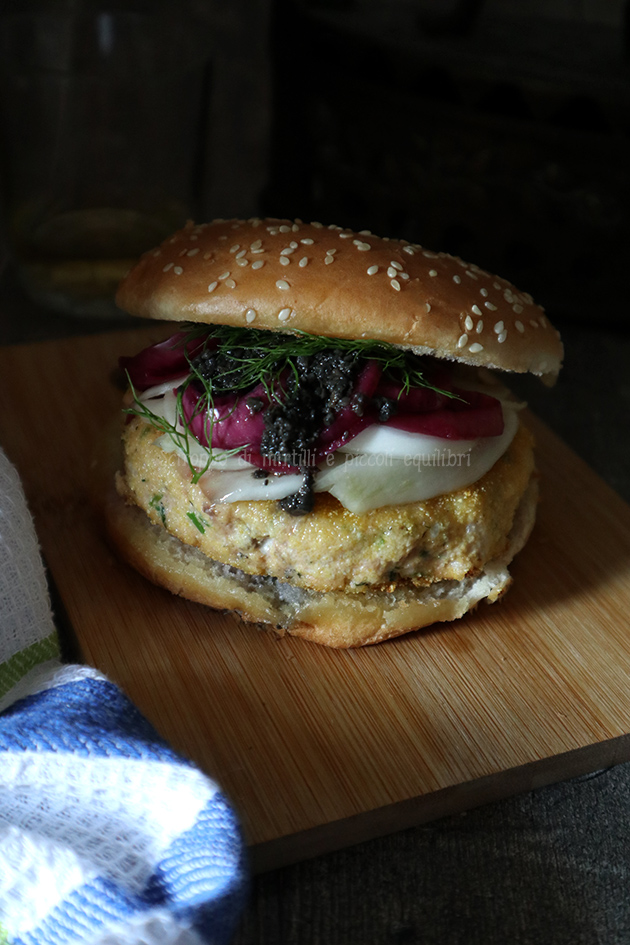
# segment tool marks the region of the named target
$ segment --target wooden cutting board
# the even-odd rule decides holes
[[[528,418],[537,436],[542,493],[538,522],[530,542],[512,567],[516,585],[502,603],[482,607],[456,624],[441,625],[363,650],[337,651],[261,630],[162,592],[117,560],[105,544],[98,512],[89,501],[100,475],[93,456],[121,400],[110,376],[120,354],[131,354],[165,334],[165,325],[141,330],[0,350],[0,441],[21,472],[45,557],[83,658],[115,680],[170,742],[219,781],[240,813],[255,869],[267,869],[630,758],[630,508],[536,418]]]

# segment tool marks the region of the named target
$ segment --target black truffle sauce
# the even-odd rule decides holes
[[[199,375],[207,382],[211,382],[213,391],[218,394],[228,393],[236,388],[246,371],[245,362],[264,358],[266,352],[253,348],[235,347],[225,351],[219,349],[205,348],[193,359],[192,364]]]
[[[297,492],[279,501],[279,506],[291,515],[302,515],[311,511],[314,504],[314,455],[320,433],[333,422],[339,410],[349,405],[359,414],[363,412],[364,400],[360,395],[352,399],[352,388],[362,360],[357,353],[332,349],[307,356],[299,356],[293,359],[294,371],[289,371],[283,383],[284,395],[282,401],[274,401],[264,409],[264,430],[260,446],[261,455],[273,461],[299,467],[303,477],[303,484]],[[241,361],[264,356],[255,349],[236,348],[225,351],[204,350],[193,362],[194,367],[204,380],[211,382],[215,393],[224,393],[236,387],[243,370]],[[258,412],[264,407],[259,398],[251,398],[247,402],[252,411]]]

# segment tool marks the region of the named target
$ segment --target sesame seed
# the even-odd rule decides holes
[[[372,235],[371,231],[369,229],[366,229],[359,231],[359,234],[364,236],[368,236]]]
[[[283,249],[280,254],[282,256],[286,256],[291,255],[294,251],[294,247],[290,246]]]
[[[471,310],[475,315],[479,315],[479,317],[482,313],[479,307],[475,304],[473,304],[471,308]]]
[[[299,244],[295,241],[291,241],[289,245],[289,249],[290,248],[293,250],[297,249]]]
[[[280,264],[286,266],[290,265],[290,259],[286,256],[281,256],[279,260]]]
[[[429,251],[428,250],[424,250],[422,254],[427,258],[435,259],[439,258],[437,254]]]
[[[370,244],[363,242],[356,242],[355,240],[355,244],[358,250],[364,252],[362,251],[367,251],[371,249],[371,248]]]
[[[208,285],[208,291],[209,293],[213,292],[216,288],[218,284],[218,281],[215,281]]]
[[[501,289],[501,285],[499,282],[495,281],[493,282],[493,286],[496,290],[500,290]]]
[[[405,281],[409,279],[410,278],[408,273],[403,271],[399,273],[399,278],[405,280]]]
[[[429,276],[432,277],[436,277],[438,274],[436,270],[435,269],[431,269],[429,272]]]
[[[259,254],[264,253],[265,250],[263,248],[259,247],[255,249],[253,249],[251,250],[252,254]]]
[[[225,271],[225,272],[218,276],[218,281],[222,281],[226,279],[230,276],[230,271]]]
[[[191,249],[187,252],[187,257],[192,257],[198,254],[199,253],[199,249],[200,248],[196,247]]]
[[[172,267],[173,269],[174,264],[173,262],[169,262],[164,266],[162,271],[165,272],[169,271]]]
[[[250,249],[253,251],[259,250],[261,248],[262,244],[262,240],[259,239],[250,244]]]
[[[230,248],[229,252],[232,254],[236,253],[240,248],[240,244],[236,244]]]
[[[398,262],[394,260],[390,262],[390,266],[392,267],[399,272],[403,270],[403,265]]]
[[[284,233],[292,232],[291,231],[292,228],[287,225],[282,224],[279,228],[279,232]]]
[[[524,333],[525,329],[524,325],[523,324],[520,320],[516,320],[518,321],[515,321],[515,326],[517,330],[521,333]]]
[[[481,344],[477,343],[472,343],[474,344],[470,345],[469,351],[474,354],[479,352],[483,350],[483,346]]]
[[[243,249],[238,252],[235,257],[238,260],[243,258],[246,254],[246,249]]]
[[[466,334],[462,334],[458,340],[457,344],[458,348],[463,348],[468,342],[468,335]]]
[[[504,331],[504,323],[502,320],[497,322],[494,326],[493,330],[497,335]]]
[[[156,249],[153,253],[152,255],[155,257],[157,257],[161,255],[161,251],[160,249]]]
[[[208,252],[210,251],[207,252],[203,254],[203,259],[206,260],[210,259],[212,256],[212,252]]]
[[[238,258],[237,257],[236,262],[239,267],[246,267],[249,263],[248,259],[244,258]]]
[[[478,280],[478,276],[472,271],[470,269],[466,269],[465,271],[467,276],[476,281]]]
[[[250,267],[254,270],[258,270],[264,266],[264,261],[262,260],[257,260],[252,263],[252,267]]]
[[[178,255],[179,257],[186,256],[188,252],[189,251],[185,248],[183,248],[179,253]]]
[[[505,331],[500,332],[497,338],[498,342],[502,343],[506,340],[507,336],[507,331],[503,330]]]
[[[461,284],[461,277],[458,275],[454,275],[453,278],[453,282],[457,284]]]
[[[514,302],[514,297],[512,292],[509,289],[504,292],[504,299],[510,304]]]
[[[175,266],[173,269],[174,274],[179,275],[183,274],[183,268],[180,266]]]
[[[284,280],[277,280],[276,283],[276,287],[281,290],[287,290],[290,288],[289,283]]]
[[[293,232],[295,232],[299,231],[299,225],[297,222],[293,223],[293,224],[291,228]]]
[[[483,327],[484,325],[483,320],[480,319],[477,324],[476,328],[476,332],[479,334],[483,331]]]
[[[252,323],[255,319],[257,314],[255,310],[250,308],[246,311],[245,315],[247,323]]]
[[[313,245],[314,241],[312,238],[304,238],[300,240],[301,243],[305,245]]]
[[[426,304],[425,302],[425,306],[427,313],[430,313],[431,311],[431,304],[427,302]]]
[[[352,232],[339,232],[339,238],[343,239],[347,239],[351,238],[352,234]]]
[[[484,303],[484,307],[488,309],[490,311],[495,311],[497,310],[497,306],[493,304],[493,303],[489,301],[485,301]]]
[[[488,291],[486,288],[482,287],[480,290],[480,293],[485,299],[488,295]]]
[[[404,245],[402,250],[410,255],[414,255],[415,254],[415,250],[412,246],[408,245]]]
[[[467,315],[464,324],[467,331],[472,331],[474,326],[473,320],[472,320],[471,316]]]
[[[236,283],[235,280],[230,278],[225,281],[225,286],[232,289],[236,287]]]
[[[523,311],[523,306],[517,303],[517,304],[512,305],[512,310],[517,314],[521,314]]]
[[[324,264],[328,265],[335,261],[334,260],[334,256],[330,255],[327,255],[324,260]]]
[[[320,222],[316,221],[312,221],[311,224],[314,228],[323,228],[323,224]]]
[[[330,256],[334,255],[337,251],[336,248],[332,248],[334,249],[330,249],[326,250],[326,255]]]
[[[373,265],[369,267],[368,266],[367,273],[368,275],[372,275],[376,274],[379,270],[379,268],[377,265]]]
[[[530,325],[535,328],[539,328],[538,323],[535,319],[530,319]]]
[[[399,281],[396,279],[391,279],[390,283],[392,287],[393,288],[397,291],[401,291],[401,286]]]
[[[387,274],[389,278],[393,278],[397,275],[397,271],[393,266],[389,266],[387,270]]]
[[[279,320],[284,321],[288,320],[291,314],[291,309],[289,308],[284,308],[279,312],[278,316]]]
[[[299,267],[304,268],[308,263],[308,257],[304,256],[299,261]]]

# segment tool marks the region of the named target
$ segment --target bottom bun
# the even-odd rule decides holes
[[[457,620],[483,600],[496,601],[512,583],[507,566],[529,538],[535,519],[538,494],[537,478],[534,473],[518,507],[504,554],[486,563],[484,570],[461,581],[444,580],[426,587],[400,586],[392,591],[368,590],[360,594],[349,594],[338,591],[319,592],[306,590],[271,577],[249,575],[239,569],[213,561],[197,549],[185,544],[158,525],[153,525],[139,507],[127,504],[118,494],[111,494],[106,516],[109,536],[122,557],[148,579],[173,593],[215,609],[235,612],[248,622],[273,626],[280,633],[286,632],[323,645],[346,648],[373,644],[439,622]]]

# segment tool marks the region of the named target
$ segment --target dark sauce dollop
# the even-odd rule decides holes
[[[205,347],[192,361],[193,367],[204,381],[212,383],[213,391],[218,394],[228,393],[238,388],[241,383],[242,379],[250,368],[252,360],[260,360],[266,356],[266,352],[261,349],[238,347],[223,350],[209,347]]]
[[[333,422],[339,410],[348,405],[359,362],[355,354],[333,350],[326,352],[296,358],[294,362],[296,373],[291,372],[286,380],[284,400],[269,405],[264,415],[265,428],[260,445],[260,454],[275,461],[299,467],[310,465],[320,433]]]
[[[314,475],[315,471],[313,467],[306,467],[300,470],[303,475],[303,483],[297,491],[278,501],[278,506],[284,511],[291,515],[298,516],[307,514],[313,510],[314,504]]]

